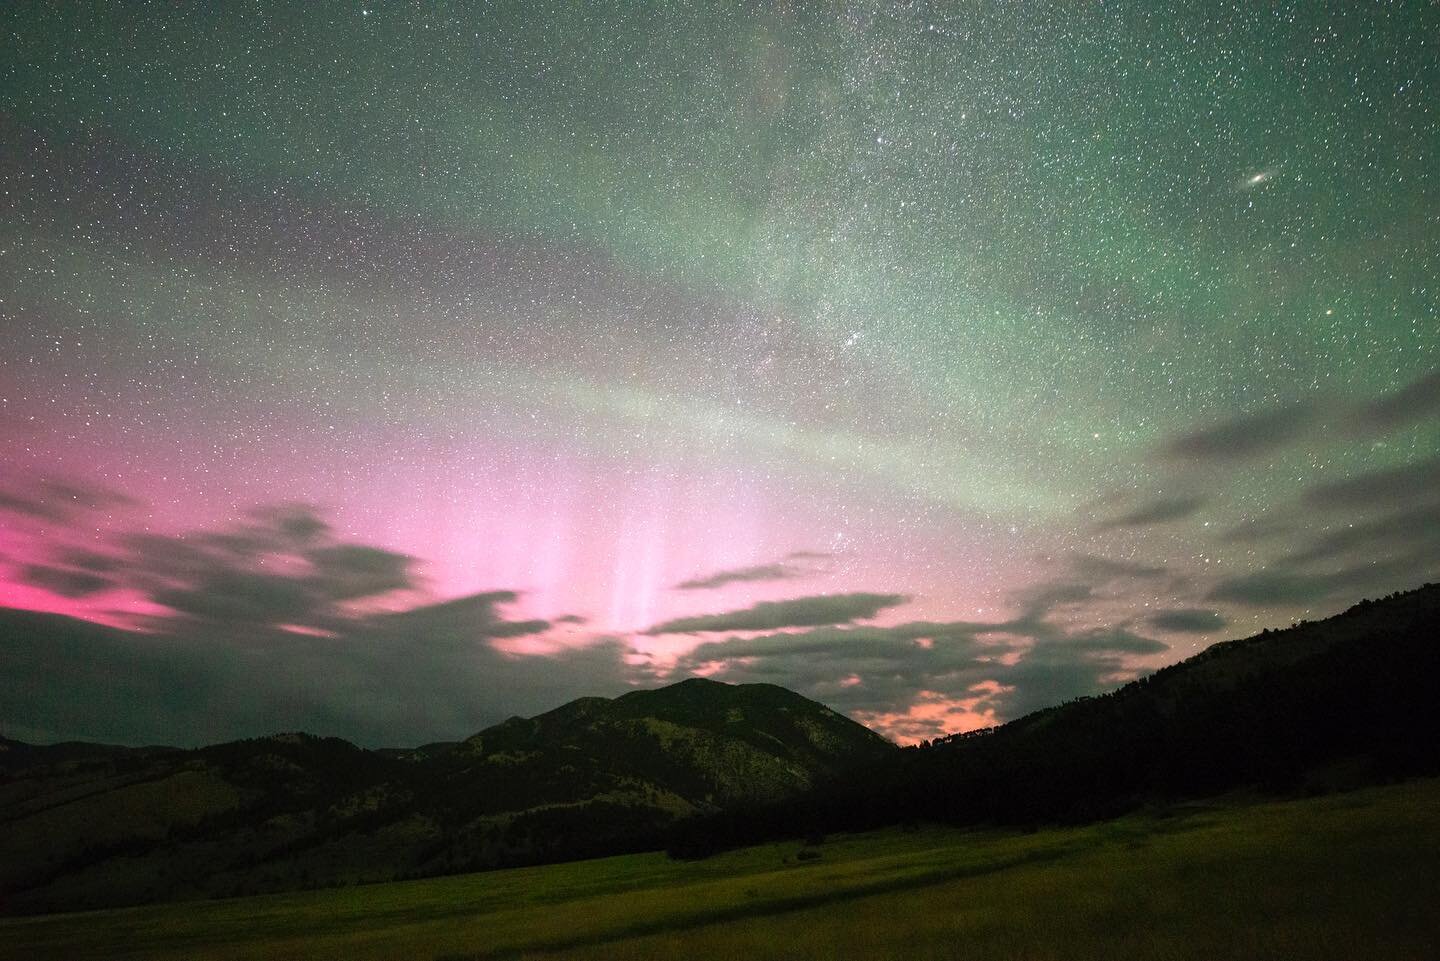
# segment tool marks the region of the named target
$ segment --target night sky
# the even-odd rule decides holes
[[[903,741],[986,725],[1116,684],[1228,638],[1330,613],[1440,575],[1440,7],[1432,3],[1036,4],[531,3],[507,4],[9,3],[0,18],[0,605],[79,616],[108,628],[22,618],[0,635],[0,733],[21,739],[196,743],[298,728],[384,745],[463,737],[506,716],[697,674],[791,686]]]

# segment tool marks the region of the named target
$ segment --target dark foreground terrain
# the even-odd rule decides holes
[[[676,825],[670,850],[684,856],[703,856],[726,847],[822,832],[866,830],[909,822],[1032,827],[1100,821],[1157,804],[1171,804],[1245,789],[1276,797],[1302,796],[1440,774],[1440,584],[1361,603],[1331,618],[1222,643],[1114,691],[1039,711],[994,729],[963,734],[878,757],[815,790],[779,802],[718,812]]]
[[[618,698],[583,698],[531,719],[513,718],[467,739],[406,750],[368,751],[340,739],[291,733],[191,750],[74,744],[36,746],[0,739],[0,913],[35,913],[389,881],[660,848],[676,819],[781,801],[846,768],[900,750],[874,732],[800,695],[772,685],[727,685],[693,678],[658,690],[633,692]]]
[[[985,959],[989,961],[1214,961],[1352,961],[1363,958],[1433,961],[1440,946],[1440,781],[1426,780],[1300,800],[1262,803],[1246,797],[1149,811],[1090,826],[1025,832],[923,828],[834,837],[819,845],[779,843],[732,851],[701,862],[679,862],[651,852],[582,862],[342,889],[0,921],[0,959],[395,959],[478,958],[657,959]]]
[[[773,685],[726,685],[698,678],[613,699],[583,698],[531,719],[514,718],[460,742],[374,752],[337,739],[288,734],[191,750],[71,744],[36,746],[0,739],[0,914],[29,914],[370,884],[662,849],[681,859],[701,859],[737,847],[922,824],[1024,830],[1090,823],[1239,792],[1278,799],[1317,795],[1440,775],[1440,585],[1362,603],[1333,618],[1221,644],[1107,695],[1065,703],[1001,726],[903,750],[825,706]],[[54,630],[54,617],[0,622],[0,652],[6,629]]]

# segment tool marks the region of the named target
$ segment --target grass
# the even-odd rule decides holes
[[[1425,959],[1440,955],[1440,782],[1427,781],[1293,802],[1191,806],[1170,817],[1136,816],[1093,826],[1025,833],[946,830],[890,831],[829,840],[819,861],[798,861],[795,843],[751,848],[697,863],[676,863],[656,854],[366,887],[0,921],[0,958],[293,959],[626,959],[717,958],[750,961],[833,958],[978,959],[1013,961],[1108,959]]]

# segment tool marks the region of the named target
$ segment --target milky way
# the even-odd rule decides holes
[[[53,689],[46,704],[10,701],[0,721],[15,736],[185,740],[190,707],[158,678],[204,678],[221,690],[267,665],[289,679],[203,731],[216,738],[305,725],[374,742],[461,736],[495,718],[694,673],[790,685],[905,739],[979,725],[1108,686],[1221,641],[1431,579],[1440,569],[1440,13],[1435,4],[1011,4],[985,11],[940,4],[529,4],[8,5],[0,17],[0,441],[0,603],[148,631],[66,667],[15,647],[8,663]],[[167,707],[144,726],[122,703],[109,715],[76,713],[102,668],[144,677]],[[385,679],[404,708],[359,719]],[[156,660],[124,645],[159,635],[183,653]],[[343,641],[362,636],[408,655],[359,656]],[[467,707],[412,709],[443,694]]]

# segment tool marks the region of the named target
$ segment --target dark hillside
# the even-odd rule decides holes
[[[513,718],[461,742],[371,752],[339,739],[292,733],[189,750],[74,744],[36,746],[0,741],[0,906],[11,912],[28,912],[368,882],[592,856],[661,846],[665,832],[677,819],[784,800],[851,766],[898,750],[878,735],[817,703],[769,684],[733,686],[695,679],[654,691],[636,691],[615,699],[583,698],[531,719]]]
[[[927,820],[964,824],[1030,824],[1094,820],[1152,804],[1246,788],[1275,793],[1311,793],[1440,772],[1440,585],[1361,603],[1333,618],[1221,644],[1113,692],[1040,711],[995,729],[954,736],[885,759],[797,802],[755,811],[726,814],[680,827],[672,848],[679,854],[696,854],[754,838]]]

